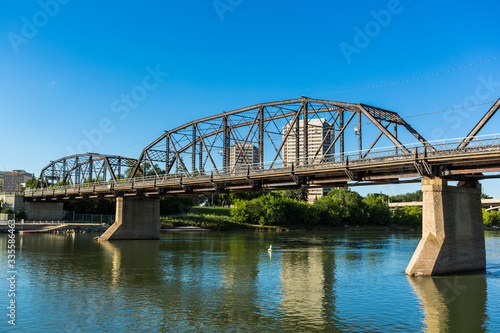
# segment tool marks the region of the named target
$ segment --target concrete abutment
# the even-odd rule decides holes
[[[159,198],[126,198],[120,197],[116,199],[116,219],[114,224],[104,233],[100,236],[99,240],[156,240],[160,239],[160,209]]]
[[[423,215],[422,238],[405,272],[409,275],[418,275],[425,276],[438,275],[475,270],[482,270],[486,268],[484,231],[483,224],[481,201],[481,185],[476,181],[461,182],[456,186],[448,186],[447,181],[440,178],[424,178],[422,182],[423,200]]]

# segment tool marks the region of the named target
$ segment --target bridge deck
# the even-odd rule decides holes
[[[253,165],[234,169],[227,172],[215,172],[193,175],[169,175],[156,177],[141,177],[105,182],[88,183],[38,189],[25,191],[25,199],[34,201],[88,198],[109,198],[121,196],[163,196],[185,194],[215,193],[224,191],[245,192],[267,189],[291,189],[306,186],[327,187],[365,185],[375,185],[417,181],[424,176],[437,176],[457,180],[473,177],[479,179],[498,177],[499,175],[484,176],[483,172],[500,172],[500,139],[475,140],[469,147],[458,149],[456,143],[447,143],[440,145],[434,145],[435,151],[429,151],[424,147],[414,147],[413,152],[404,154],[394,149],[372,152],[363,158],[360,153],[330,156],[317,161],[301,159],[298,165],[291,163],[287,165],[266,165],[262,168]],[[402,181],[401,178],[416,178]]]

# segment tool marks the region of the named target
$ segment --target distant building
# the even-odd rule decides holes
[[[308,120],[308,163],[319,163],[324,155],[326,154],[328,148],[332,142],[334,137],[333,131],[328,131],[331,126],[325,119],[320,119],[316,118]],[[297,157],[296,154],[296,137],[295,130],[292,129],[283,147],[283,165],[286,166],[296,162]],[[300,165],[305,163],[304,142],[304,120],[299,121],[299,155],[298,157]],[[309,188],[308,193],[308,200],[311,204],[315,199],[327,194],[332,188]],[[282,131],[284,140],[289,128],[290,124],[288,124],[283,127]],[[312,160],[317,151],[316,159]]]
[[[24,170],[13,170],[12,172],[6,171],[0,173],[0,187],[1,185],[0,191],[5,192],[12,192],[17,193],[21,192],[21,189],[27,181],[31,179],[33,175],[30,173],[28,173]]]
[[[230,148],[230,156],[229,165],[231,169],[238,166],[247,165],[257,164],[259,162],[258,151],[257,147],[251,143],[247,142],[243,147],[243,144],[239,145],[233,144]]]

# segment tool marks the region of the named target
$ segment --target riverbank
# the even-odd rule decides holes
[[[377,225],[359,225],[327,226],[321,225],[313,226],[301,225],[289,226],[263,225],[258,224],[238,223],[230,216],[230,208],[193,207],[189,213],[161,216],[161,227],[162,231],[168,231],[183,227],[189,226],[218,231],[232,231],[243,230],[266,231],[360,231],[421,231],[421,227],[414,226],[390,225],[383,226]]]

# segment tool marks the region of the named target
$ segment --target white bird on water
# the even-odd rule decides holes
[[[272,246],[271,244],[268,250],[268,252],[272,252]]]

